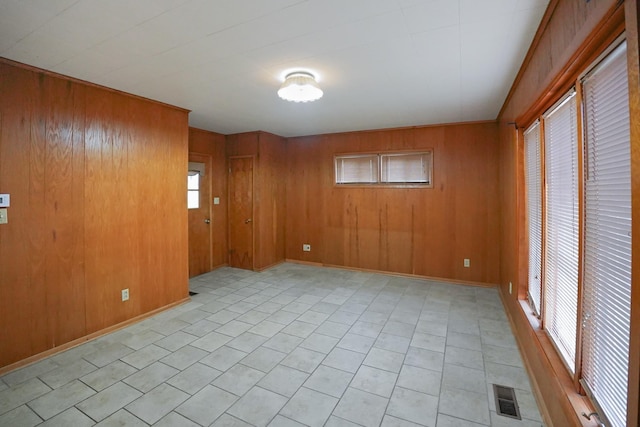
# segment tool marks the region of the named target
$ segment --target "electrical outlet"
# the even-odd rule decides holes
[[[8,222],[7,209],[3,209],[5,208],[1,209],[0,210],[0,224],[7,224]]]
[[[464,267],[469,268],[470,266],[470,259],[464,259]]]
[[[509,282],[509,294],[512,294],[512,282]]]
[[[128,301],[129,299],[129,289],[127,288],[128,289],[124,289],[121,291],[121,295],[122,301]]]
[[[308,252],[312,251],[311,250],[311,245],[309,244],[303,244],[303,251]]]

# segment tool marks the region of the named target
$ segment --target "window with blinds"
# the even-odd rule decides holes
[[[370,154],[351,154],[335,156],[335,184],[375,184],[383,186],[431,186],[432,178],[433,152],[429,150],[420,152],[390,152]]]
[[[335,161],[336,184],[366,184],[377,183],[379,174],[378,158],[378,154],[357,155],[336,156]]]
[[[542,250],[542,216],[541,167],[540,123],[537,121],[524,132],[525,156],[525,177],[527,208],[529,248],[528,291],[528,299],[531,307],[536,315],[540,316],[541,300],[541,272]]]
[[[585,235],[583,296],[582,373],[583,384],[608,420],[607,426],[626,427],[628,360],[630,326],[631,283],[631,181],[630,158],[630,122],[628,104],[628,84],[625,42],[610,54],[583,79],[583,94],[585,133]]]
[[[572,91],[558,104],[550,109],[543,117],[544,122],[546,194],[546,217],[544,259],[544,299],[545,303],[544,318],[545,328],[571,372],[575,372],[578,282],[578,239],[579,235],[577,119],[575,91]]]
[[[396,153],[392,154],[380,154],[381,174],[381,183],[416,183],[429,184],[431,180],[431,153]]]

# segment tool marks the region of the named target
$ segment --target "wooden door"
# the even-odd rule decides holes
[[[189,276],[193,277],[211,271],[212,267],[211,257],[212,253],[211,234],[211,193],[210,189],[211,169],[211,159],[208,155],[189,153],[189,160],[188,197],[189,251]]]
[[[253,270],[253,255],[254,251],[253,230],[253,157],[231,157],[229,163],[229,266]]]

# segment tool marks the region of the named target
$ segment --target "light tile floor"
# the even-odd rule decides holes
[[[260,274],[226,267],[190,280],[190,287],[196,294],[191,301],[131,326],[7,374],[0,378],[0,426],[215,426],[326,427],[368,426],[403,427],[542,426],[542,421],[513,336],[511,332],[497,290],[456,285],[386,275],[290,264],[282,264]],[[492,386],[494,382],[515,388],[523,420],[517,421],[496,414]]]

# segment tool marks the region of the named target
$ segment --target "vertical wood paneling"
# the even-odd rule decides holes
[[[43,271],[42,248],[32,242],[33,234],[31,227],[37,209],[42,204],[30,205],[39,199],[32,196],[32,188],[38,195],[38,185],[31,183],[31,177],[38,177],[38,171],[42,171],[41,164],[32,160],[33,145],[31,137],[33,129],[32,121],[40,106],[40,82],[35,74],[21,72],[16,68],[0,64],[0,94],[0,192],[12,194],[11,206],[8,210],[9,223],[0,226],[0,326],[0,340],[2,347],[0,354],[0,366],[29,356],[47,349],[49,339],[46,318],[46,291],[42,280],[37,280],[37,273]],[[12,90],[13,85],[20,86],[20,91]]]
[[[114,289],[116,294],[115,309],[122,310],[121,316],[128,318],[136,313],[143,313],[152,309],[143,305],[144,297],[142,293],[144,280],[156,280],[145,275],[144,266],[148,257],[139,243],[143,236],[140,226],[147,223],[136,205],[142,201],[145,202],[149,200],[150,193],[145,193],[148,189],[145,184],[145,179],[142,175],[147,173],[142,166],[149,160],[146,148],[150,140],[155,140],[148,123],[149,117],[153,115],[153,106],[147,108],[136,99],[131,98],[122,100],[122,104],[117,107],[119,116],[113,120],[122,125],[126,132],[119,131],[118,134],[125,144],[126,156],[131,175],[128,184],[129,190],[121,194],[122,202],[115,206],[116,212],[133,212],[137,214],[127,216],[123,220],[128,231],[126,238],[126,245],[129,249],[132,259],[136,260],[137,268],[129,269],[129,279],[126,283],[129,288],[130,300],[123,305],[120,301],[121,289]]]
[[[213,205],[211,200],[211,209],[212,215],[211,219],[212,253],[212,266],[216,267],[228,264],[227,209],[228,209],[227,200],[227,189],[228,167],[226,159],[226,139],[224,135],[193,128],[189,128],[189,152],[208,154],[211,156],[212,166],[209,176],[211,192],[211,197],[218,197],[220,201],[220,205]]]
[[[493,123],[481,123],[326,135],[288,139],[288,154],[286,256],[291,259],[351,267],[485,283],[497,283],[499,279],[499,226],[497,205],[498,187],[497,126]],[[434,149],[434,185],[432,189],[414,188],[339,188],[334,185],[334,155],[341,153],[390,151],[422,148]],[[302,243],[311,243],[312,252],[302,252]],[[463,258],[471,258],[471,268],[463,268]]]
[[[70,81],[47,78],[46,135],[45,181],[46,189],[44,209],[46,230],[45,237],[46,269],[45,273],[47,305],[51,341],[48,346],[54,347],[85,335],[85,295],[81,284],[83,269],[82,240],[84,225],[78,218],[78,211],[82,214],[81,199],[83,171],[83,141],[81,133],[81,119],[75,112],[83,107],[82,88]]]
[[[188,132],[187,115],[184,111],[0,60],[0,192],[12,194],[8,223],[0,227],[0,368],[187,297],[188,290],[187,269],[186,201],[184,195]],[[130,288],[131,301],[121,302],[120,289]]]
[[[47,297],[45,277],[46,271],[46,237],[47,233],[45,211],[45,170],[46,148],[46,124],[43,110],[46,106],[47,100],[46,79],[44,75],[32,76],[32,80],[35,85],[33,96],[30,100],[34,103],[28,106],[33,109],[30,121],[30,131],[27,140],[30,146],[28,162],[22,165],[28,168],[28,191],[22,195],[28,198],[27,209],[22,212],[12,212],[16,215],[24,214],[27,219],[27,226],[25,230],[27,246],[25,256],[29,261],[27,268],[29,275],[30,288],[28,294],[23,296],[27,299],[33,297],[35,304],[30,304],[33,311],[29,314],[34,318],[28,322],[34,324],[35,330],[42,335],[48,348],[51,341],[46,320],[47,306]],[[14,164],[15,169],[19,166]],[[16,173],[21,173],[14,169]],[[38,310],[42,310],[41,314]]]
[[[114,115],[114,102],[112,93],[101,94],[99,89],[87,88],[87,100],[92,99],[86,106],[86,120],[88,132],[85,138],[86,149],[85,214],[85,242],[100,242],[100,244],[87,244],[85,249],[86,261],[86,290],[87,332],[92,333],[108,326],[110,318],[114,317],[116,322],[124,320],[123,309],[117,304],[119,300],[118,289],[122,284],[124,289],[130,284],[125,277],[127,273],[126,260],[122,260],[121,255],[124,251],[123,241],[109,236],[119,236],[124,217],[131,218],[127,215],[116,215],[117,210],[123,207],[123,201],[118,200],[117,178],[115,172],[116,165],[121,161],[120,152],[114,153],[114,135],[119,127],[110,125]],[[126,198],[124,209],[126,213]],[[121,284],[120,279],[126,280]]]
[[[535,45],[525,60],[525,67],[520,70],[516,81],[516,85],[512,88],[500,114],[502,118],[509,117],[514,118],[523,113],[528,109],[542,96],[556,97],[566,91],[568,87],[554,85],[557,81],[557,76],[567,65],[571,66],[577,50],[607,12],[616,5],[616,0],[566,1],[551,1],[552,10],[546,11],[551,14],[550,19],[546,20],[547,24],[542,33],[537,36]],[[550,88],[554,89],[546,93],[540,89]],[[527,123],[518,123],[522,126],[527,126]]]
[[[259,225],[256,229],[256,238],[260,240],[256,248],[256,259],[254,265],[256,269],[261,270],[284,260],[285,256],[285,206],[286,190],[285,186],[286,172],[286,147],[284,138],[260,131],[259,136],[258,180],[255,181],[257,186],[260,199],[257,205],[257,213],[259,217]]]
[[[159,119],[156,124],[163,142],[164,150],[152,169],[151,176],[162,176],[163,171],[167,171],[165,176],[159,180],[153,180],[153,185],[157,189],[159,209],[166,213],[161,223],[155,223],[153,231],[160,229],[175,228],[175,231],[157,236],[147,249],[158,250],[162,255],[163,271],[159,271],[155,265],[150,265],[149,269],[163,275],[162,280],[163,285],[166,290],[165,299],[157,302],[155,309],[167,305],[167,301],[176,301],[188,297],[188,283],[184,283],[180,286],[176,286],[175,277],[188,277],[188,228],[187,207],[185,193],[185,179],[188,167],[188,129],[187,116],[184,111],[163,107]],[[144,292],[153,292],[153,284],[147,281]],[[163,246],[172,250],[162,250]],[[147,231],[152,234],[152,229]],[[168,199],[173,203],[167,203]]]

